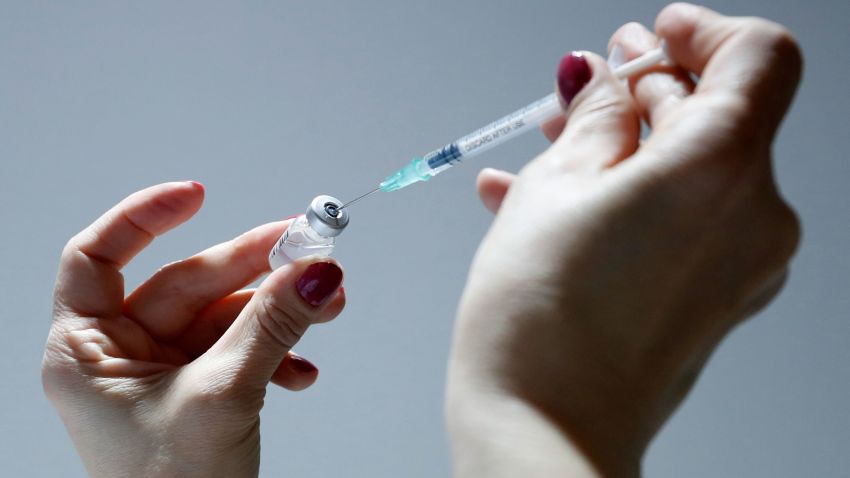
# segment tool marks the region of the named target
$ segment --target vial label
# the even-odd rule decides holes
[[[271,250],[269,255],[268,260],[272,270],[275,270],[280,267],[292,261],[283,252],[283,248],[284,242],[286,238],[286,232],[284,232],[275,245]]]
[[[274,270],[299,258],[311,255],[317,255],[326,256],[330,255],[334,247],[334,238],[321,236],[310,227],[305,216],[300,216],[290,225],[272,249],[268,258],[270,266]]]

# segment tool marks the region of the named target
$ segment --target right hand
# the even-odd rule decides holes
[[[272,271],[257,289],[239,290],[270,270],[266,255],[291,221],[269,223],[188,258],[166,265],[126,297],[121,269],[156,237],[188,220],[199,209],[205,193],[199,183],[164,183],[132,194],[68,242],[61,259],[54,297],[54,317],[43,360],[43,383],[48,397],[58,410],[91,476],[111,477],[199,476],[256,477],[260,458],[259,414],[269,381],[292,390],[302,390],[317,380],[318,368],[290,351],[311,324],[331,320],[343,310],[342,269],[331,258],[309,256]]]
[[[499,212],[474,261],[459,310],[449,375],[448,414],[457,472],[460,476],[564,476],[572,474],[636,475],[649,440],[684,397],[715,346],[736,325],[768,302],[780,289],[800,234],[796,216],[778,193],[771,166],[771,145],[801,76],[801,54],[787,30],[763,19],[726,17],[704,8],[678,3],[662,10],[655,25],[658,36],[667,40],[670,55],[679,68],[659,68],[630,81],[631,92],[615,79],[602,58],[584,53],[593,78],[579,91],[559,91],[569,103],[565,121],[546,126],[555,143],[515,176],[486,170],[479,178],[479,191],[486,206]],[[627,25],[614,35],[611,43],[623,46],[628,60],[658,45],[659,38],[638,25]],[[639,122],[641,115],[652,127],[651,135],[641,144]],[[687,72],[700,76],[699,84],[694,86]]]

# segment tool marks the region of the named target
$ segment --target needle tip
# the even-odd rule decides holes
[[[347,202],[340,207],[339,206],[338,210],[341,210],[368,196],[380,190],[380,186],[378,186],[378,187],[362,195],[357,197],[354,199]]]

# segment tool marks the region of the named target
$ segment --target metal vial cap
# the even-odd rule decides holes
[[[344,204],[334,197],[326,195],[321,195],[314,198],[306,212],[306,218],[310,227],[320,235],[324,237],[334,237],[342,233],[349,221],[348,211],[345,209],[340,209]]]

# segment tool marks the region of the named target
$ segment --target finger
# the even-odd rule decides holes
[[[290,350],[275,371],[271,379],[272,383],[292,391],[301,391],[314,384],[318,377],[319,369],[311,362]]]
[[[541,124],[541,130],[546,138],[551,142],[554,142],[560,135],[564,128],[566,124],[566,118],[563,116],[557,116],[557,117]]]
[[[260,286],[233,324],[215,344],[192,365],[213,370],[218,377],[224,374],[232,378],[234,382],[227,385],[257,389],[265,387],[285,356],[306,331],[310,324],[322,321],[332,299],[339,294],[343,278],[342,270],[332,258],[311,256],[290,263],[272,272]]]
[[[255,292],[253,288],[235,292],[215,302],[200,312],[195,320],[174,340],[174,344],[183,351],[191,359],[197,358],[209,349],[224,334],[251,299]]]
[[[668,114],[672,110],[679,106],[682,99],[688,96],[693,92],[694,86],[693,82],[685,71],[680,68],[668,66],[659,66],[645,73],[630,78],[630,86],[639,111],[650,126],[658,125]],[[631,60],[659,47],[660,43],[654,34],[638,23],[629,23],[618,29],[611,38],[609,45],[612,50],[618,47],[625,61]]]
[[[746,110],[759,118],[758,123],[766,123],[768,136],[772,137],[790,103],[799,81],[802,67],[802,55],[794,38],[783,26],[762,19],[747,17],[726,17],[706,8],[682,3],[667,6],[656,19],[656,31],[658,36],[667,40],[669,55],[675,63],[701,76],[696,92],[710,92],[731,93],[745,97],[753,104]]]
[[[553,165],[559,169],[572,172],[581,171],[595,172],[623,160],[637,149],[639,143],[640,121],[630,94],[622,84],[613,76],[604,59],[594,54],[573,52],[562,59],[558,72],[558,92],[566,111],[566,126],[552,146],[535,161]]]
[[[176,347],[190,360],[197,358],[208,350],[214,343],[218,341],[231,325],[249,302],[255,292],[254,288],[238,291],[212,304],[203,310],[199,314],[190,324],[172,343]],[[342,286],[339,291],[322,310],[316,319],[316,323],[323,323],[332,320],[340,314],[345,305],[346,297]]]
[[[85,318],[77,322],[78,327],[62,335],[62,342],[67,348],[65,357],[73,359],[77,363],[86,362],[91,366],[85,371],[94,375],[111,376],[119,376],[123,373],[127,376],[136,376],[135,362],[177,366],[187,364],[189,360],[184,353],[173,345],[154,341],[139,325],[124,316],[115,318]],[[111,361],[111,359],[125,359],[130,362]],[[147,366],[143,370],[150,370]]]
[[[516,176],[511,173],[491,168],[485,168],[479,173],[476,184],[479,196],[482,202],[487,209],[493,213],[497,213],[503,200]]]
[[[561,115],[541,124],[541,130],[546,138],[551,142],[553,142],[559,137],[566,125],[566,118]],[[622,49],[612,49],[607,62],[611,70],[625,62],[623,55]]]
[[[232,240],[214,246],[187,259],[169,264],[161,269],[131,294],[125,302],[124,312],[141,324],[155,337],[166,340],[173,339],[187,327],[202,309],[249,284],[262,274],[271,270],[267,259],[269,251],[291,221],[280,221],[259,226]]]
[[[152,241],[154,237],[164,233],[189,219],[201,206],[204,194],[203,186],[194,182],[171,182],[157,185],[135,193],[126,198],[69,241],[62,254],[56,286],[55,297],[57,306],[67,308],[76,314],[88,316],[116,316],[120,314],[124,296],[121,268]]]
[[[317,313],[313,320],[313,323],[318,324],[330,322],[336,318],[343,310],[346,304],[347,299],[344,287],[340,286],[336,293],[331,298],[325,306],[320,310]]]

